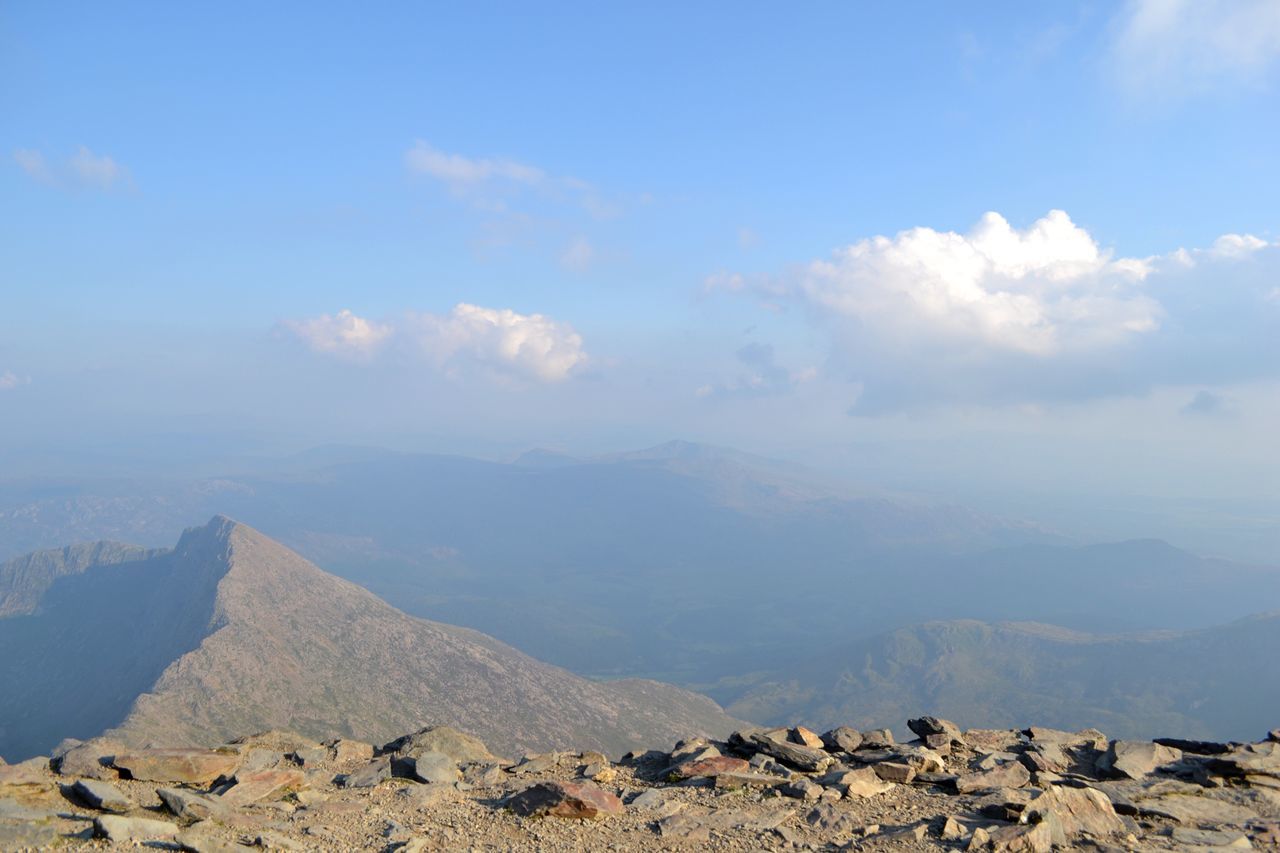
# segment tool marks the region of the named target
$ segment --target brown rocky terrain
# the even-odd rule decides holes
[[[548,749],[570,740],[585,748],[616,752],[690,732],[725,736],[737,723],[708,698],[658,682],[639,680],[595,682],[541,662],[479,632],[407,616],[356,585],[327,574],[288,549],[248,527],[219,516],[204,527],[187,531],[174,550],[132,561],[117,561],[58,576],[26,611],[0,621],[0,752],[12,760],[50,749],[62,736],[90,737],[105,733],[130,745],[208,746],[245,732],[287,727],[316,739],[341,736],[378,742],[427,724],[468,724],[492,746],[506,753]],[[0,586],[0,607],[8,599]]]
[[[379,746],[343,738],[320,743],[294,733],[275,731],[244,737],[212,749],[141,749],[103,739],[62,744],[52,755],[0,768],[0,847],[6,850],[163,848],[195,851],[272,850],[650,850],[654,849],[957,850],[975,851],[1280,849],[1280,729],[1258,743],[1116,741],[1095,730],[960,730],[948,721],[927,717],[909,721],[915,740],[897,744],[887,731],[742,729],[721,742],[692,737],[669,748],[609,757],[594,751],[547,752],[513,759],[494,754],[480,740],[448,726],[426,728]]]

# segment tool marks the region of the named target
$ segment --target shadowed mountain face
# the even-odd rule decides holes
[[[0,753],[10,758],[45,752],[64,736],[88,737],[109,728],[126,741],[186,744],[218,743],[245,731],[287,727],[316,738],[341,735],[377,742],[430,723],[449,723],[474,732],[490,743],[512,753],[572,742],[614,753],[696,732],[724,735],[734,723],[710,700],[667,685],[641,681],[595,683],[533,659],[481,633],[406,616],[359,587],[326,574],[291,551],[249,528],[219,517],[208,526],[187,532],[173,552],[130,563],[95,567],[53,582],[34,613],[0,620],[0,646],[13,650],[0,670]]]
[[[897,725],[912,708],[954,720],[964,726],[1011,727],[1033,718],[1050,727],[1075,730],[1094,726],[1116,737],[1149,738],[1157,736],[1249,740],[1274,727],[1280,695],[1280,616],[1279,612],[1194,632],[1104,638],[1039,624],[990,624],[973,621],[939,622],[903,629],[797,662],[796,666],[763,677],[728,705],[730,712],[759,722],[801,721],[816,728],[844,724],[865,728]]]

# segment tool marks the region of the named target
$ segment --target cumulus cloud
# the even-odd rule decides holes
[[[424,362],[445,375],[456,378],[479,372],[501,380],[524,380],[549,383],[563,381],[588,361],[581,336],[568,324],[540,314],[523,314],[507,309],[492,309],[460,302],[448,314],[410,313],[396,322],[375,322],[344,310],[336,314],[282,323],[282,327],[314,351],[367,362],[388,348],[411,361]]]
[[[1280,60],[1280,4],[1272,0],[1130,0],[1117,17],[1113,59],[1122,83],[1136,93],[1175,96],[1256,81]]]
[[[81,145],[62,165],[56,168],[50,165],[42,152],[36,149],[16,149],[13,153],[14,159],[22,170],[35,180],[53,185],[78,186],[108,191],[120,184],[127,183],[129,178],[127,170],[109,156],[96,154],[86,146]]]
[[[1280,246],[1247,234],[1227,234],[1205,249],[1186,249],[1147,258],[1118,257],[1059,210],[1021,230],[991,212],[966,234],[923,228],[856,241],[823,259],[763,278],[721,272],[705,283],[708,289],[756,296],[764,307],[795,306],[830,335],[832,347],[825,372],[848,379],[855,414],[874,414],[944,405],[1020,405],[1143,393],[1160,386],[1208,385],[1280,376],[1280,304],[1273,298],[1280,269]]]
[[[980,348],[1048,355],[1066,349],[1105,346],[1158,327],[1159,306],[1136,287],[1151,271],[1148,262],[1136,259],[1114,259],[1062,211],[1056,209],[1023,231],[1016,230],[999,213],[987,213],[970,233],[942,232],[922,226],[891,237],[877,236],[838,250],[831,259],[810,263],[795,289],[823,311],[859,321],[865,332],[908,346],[921,339],[962,349]]]
[[[370,359],[393,333],[392,327],[357,316],[345,308],[334,315],[325,314],[311,319],[285,321],[282,326],[314,351],[361,360]]]

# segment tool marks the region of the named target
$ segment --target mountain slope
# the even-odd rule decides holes
[[[100,566],[133,561],[147,557],[154,552],[135,546],[103,541],[31,553],[0,564],[0,617],[32,613],[48,589],[58,577],[81,573],[91,566]]]
[[[327,574],[251,528],[220,517],[203,528],[188,531],[173,552],[131,565],[153,591],[149,607],[124,610],[118,594],[104,613],[72,590],[87,581],[104,588],[118,571],[93,570],[54,585],[38,615],[0,620],[0,632],[36,635],[22,647],[36,657],[41,641],[51,639],[50,622],[82,625],[89,637],[125,616],[135,635],[154,638],[168,631],[182,636],[152,659],[177,651],[134,695],[132,705],[110,720],[118,705],[102,706],[98,727],[59,728],[59,735],[87,736],[114,725],[113,735],[130,742],[216,743],[250,729],[289,728],[316,738],[343,735],[377,742],[426,724],[448,723],[470,730],[500,749],[514,753],[571,741],[612,753],[697,732],[724,734],[734,723],[711,700],[667,685],[641,681],[595,683],[535,660],[479,632],[413,618],[398,611],[360,587]],[[21,692],[34,675],[20,662],[3,670],[0,693]],[[18,745],[8,729],[0,732],[0,751],[7,755],[47,751],[50,739]],[[79,643],[78,651],[103,668],[120,663],[109,649]],[[161,633],[151,622],[157,617],[174,624]],[[180,628],[198,625],[196,638]],[[123,598],[140,593],[136,583]],[[72,665],[62,658],[45,665]],[[0,720],[10,720],[8,702]]]
[[[905,709],[918,709],[968,725],[1001,728],[1033,717],[1048,726],[1074,730],[1094,726],[1119,737],[1142,738],[1163,734],[1192,738],[1248,739],[1275,726],[1274,710],[1280,706],[1280,662],[1273,653],[1280,645],[1280,612],[1199,631],[1112,637],[1100,637],[1034,623],[935,622],[898,630],[813,657],[760,679],[728,705],[730,712],[756,721],[799,720],[814,727],[846,724],[867,729],[903,720]]]

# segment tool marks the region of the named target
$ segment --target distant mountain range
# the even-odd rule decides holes
[[[991,728],[1012,727],[1033,716],[1047,726],[1071,730],[1094,727],[1121,738],[1149,738],[1161,735],[1245,741],[1258,738],[1277,725],[1280,691],[1280,611],[1204,630],[1115,637],[1094,636],[1034,623],[932,622],[800,657],[778,672],[757,675],[751,687],[738,686],[729,712],[762,723],[797,721],[819,729],[839,725],[867,728],[896,725],[911,707],[970,726]]]
[[[246,731],[287,728],[315,738],[343,736],[378,742],[424,725],[446,723],[470,730],[511,755],[571,742],[617,754],[636,746],[667,742],[692,733],[725,735],[736,723],[708,699],[668,685],[636,680],[596,683],[541,662],[476,631],[418,619],[399,612],[365,590],[326,573],[251,528],[219,516],[204,527],[187,531],[172,550],[152,552],[106,543],[29,556],[0,566],[0,753],[10,760],[47,752],[65,736],[84,738],[104,733],[130,743],[215,744]]]

